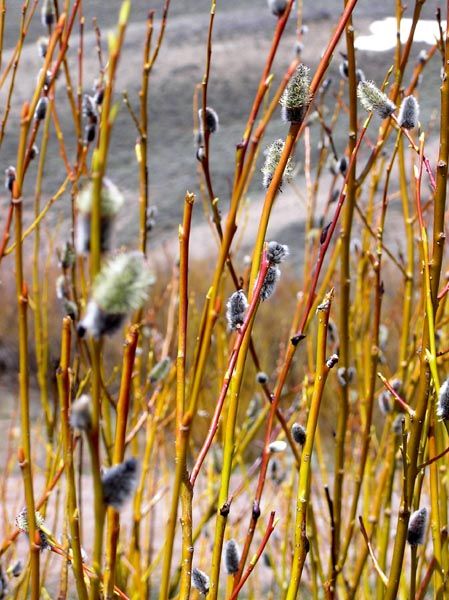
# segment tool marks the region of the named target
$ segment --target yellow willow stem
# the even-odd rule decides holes
[[[339,335],[340,339],[339,358],[341,368],[350,369],[350,350],[350,312],[351,308],[350,293],[351,278],[350,269],[350,252],[351,234],[357,189],[356,182],[356,163],[355,161],[347,182],[347,197],[343,215],[341,236],[342,244],[340,255],[340,287],[339,310]],[[342,500],[344,477],[345,447],[349,409],[349,385],[341,386],[339,396],[340,401],[336,431],[335,446],[335,475],[333,495],[335,528],[335,548],[338,557],[340,550]],[[349,127],[348,136],[349,156],[351,156],[356,144],[358,127],[357,112],[357,88],[356,65],[354,42],[354,31],[351,18],[346,25],[346,50],[348,58]],[[331,587],[335,584],[336,575],[335,565],[330,564],[330,573]],[[349,3],[345,0],[344,4]]]
[[[191,420],[194,413],[191,407],[185,412],[185,373],[188,297],[188,273],[189,241],[194,195],[187,192],[185,198],[183,224],[179,229],[180,259],[180,274],[179,297],[178,328],[177,382],[176,387],[176,467],[168,522],[166,529],[161,585],[159,593],[161,600],[165,600],[169,596],[170,578],[170,573],[178,510],[178,503],[180,494],[184,495],[183,506],[185,512],[189,503],[189,495],[191,503],[191,493],[186,463],[190,426]],[[190,561],[183,562],[181,598],[188,598],[190,591],[190,582],[189,578],[192,552],[190,552]],[[191,537],[191,520],[188,516],[189,510],[183,514],[183,541]],[[188,558],[183,546],[183,557]],[[190,533],[184,529],[190,525]]]
[[[17,159],[17,177],[13,187],[16,250],[15,255],[16,279],[16,288],[18,311],[19,361],[19,383],[21,426],[21,448],[19,452],[19,460],[21,464],[24,482],[29,531],[30,554],[31,590],[31,600],[37,600],[40,596],[39,569],[39,545],[36,545],[36,535],[39,537],[35,521],[35,507],[33,485],[29,404],[29,368],[28,345],[28,325],[27,318],[28,296],[23,274],[22,231],[22,186],[24,170],[24,160],[26,144],[26,129],[29,113],[29,107],[26,103],[22,108],[20,138]]]
[[[407,373],[409,346],[410,324],[413,300],[414,272],[414,234],[410,214],[409,198],[407,186],[405,167],[403,138],[401,137],[399,141],[399,176],[403,215],[404,215],[404,225],[406,233],[407,263],[407,276],[404,287],[403,314],[402,323],[401,340],[399,354],[399,366],[400,380],[405,382]]]
[[[119,16],[117,34],[111,34],[109,41],[109,53],[108,80],[106,85],[101,118],[99,142],[98,148],[94,153],[92,163],[92,177],[93,181],[90,249],[91,253],[91,280],[93,281],[100,269],[101,261],[101,197],[102,183],[106,169],[111,131],[116,112],[112,104],[113,89],[117,67],[123,43],[131,6],[130,0],[123,0]],[[101,578],[105,509],[103,501],[100,467],[100,422],[101,400],[101,341],[93,340],[91,345],[92,355],[92,425],[89,437],[89,447],[91,456],[92,472],[94,487],[94,513],[95,521],[93,559],[93,566],[95,574],[90,591],[90,600],[98,600]]]
[[[42,301],[43,296],[39,274],[40,244],[40,227],[36,224],[33,252],[33,299],[35,304],[34,315],[35,328],[34,326],[37,369],[37,375],[42,405],[45,417],[48,441],[51,445],[53,438],[54,421],[49,402],[48,385],[47,377],[48,375],[48,348],[47,337],[44,333],[44,329],[46,321],[43,317],[43,312],[46,307]],[[50,114],[48,111],[45,120],[41,146],[39,157],[38,171],[35,189],[35,221],[40,213],[40,200],[42,188],[42,182],[47,151],[50,120]],[[21,237],[23,242],[24,236]]]
[[[329,371],[329,367],[326,361],[326,347],[327,329],[333,292],[329,292],[326,296],[318,311],[317,358],[314,384],[306,430],[306,440],[302,451],[297,494],[294,551],[290,580],[285,600],[296,600],[302,572],[308,549],[308,543],[306,529],[308,508],[310,497],[310,491],[312,459],[315,435],[324,388]]]
[[[78,597],[82,600],[87,600],[88,596],[83,571],[83,562],[80,544],[79,515],[76,493],[74,465],[73,461],[74,451],[69,422],[69,412],[71,388],[70,375],[69,371],[70,367],[71,327],[72,322],[69,317],[65,317],[63,321],[61,344],[61,353],[60,364],[57,374],[58,389],[61,413],[61,424],[63,448],[65,459],[66,485],[66,513],[69,523],[74,576]]]

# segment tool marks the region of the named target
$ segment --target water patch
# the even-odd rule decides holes
[[[380,52],[390,50],[396,46],[396,41],[397,25],[395,17],[388,17],[384,19],[372,22],[369,27],[370,35],[362,35],[357,37],[355,41],[356,48],[360,50]],[[420,20],[415,28],[414,41],[433,45],[439,36],[439,30],[436,20]],[[404,18],[401,22],[400,32],[401,42],[405,43],[411,30],[412,22],[412,18]],[[443,31],[446,23],[442,23]]]

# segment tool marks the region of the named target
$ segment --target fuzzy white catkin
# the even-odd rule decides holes
[[[362,105],[367,112],[373,112],[383,119],[389,117],[396,109],[395,104],[389,99],[387,95],[376,86],[373,81],[360,81],[357,88],[357,95]]]
[[[305,114],[310,101],[310,69],[303,64],[300,64],[289,82],[281,97],[279,102],[282,108],[281,117],[286,122],[297,123],[301,122]]]
[[[94,281],[92,295],[93,300],[107,313],[120,314],[126,314],[141,307],[148,297],[148,287],[154,282],[154,278],[149,269],[143,254],[139,252],[127,252],[118,255],[104,265]]]
[[[265,151],[265,161],[261,171],[263,176],[262,183],[264,188],[268,189],[271,183],[275,171],[279,163],[284,147],[284,141],[281,139],[276,139]],[[281,180],[280,186],[282,186],[283,180],[289,181],[292,178],[294,166],[292,159],[289,157],[283,173],[283,177]]]

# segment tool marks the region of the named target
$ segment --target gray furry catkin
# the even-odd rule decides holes
[[[410,517],[407,533],[407,542],[412,546],[422,545],[424,543],[424,539],[427,526],[428,518],[428,509],[424,507],[412,513]]]
[[[108,469],[103,473],[102,478],[103,499],[105,504],[119,510],[131,496],[136,486],[137,480],[137,470],[138,464],[136,458],[130,458]]]
[[[192,584],[194,588],[198,590],[201,594],[205,596],[208,594],[210,586],[210,581],[208,576],[202,571],[195,567],[192,570]]]
[[[239,568],[240,558],[240,551],[238,546],[235,540],[231,539],[225,544],[224,557],[225,566],[227,573],[232,575],[238,572]]]
[[[399,113],[398,118],[399,125],[403,128],[408,130],[416,128],[418,126],[419,118],[419,105],[417,101],[414,96],[408,96],[404,98],[401,104]]]

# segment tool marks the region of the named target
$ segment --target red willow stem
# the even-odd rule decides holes
[[[265,280],[266,273],[270,265],[265,250],[263,256],[259,273],[251,302],[248,308],[243,325],[238,331],[234,345],[231,354],[219,397],[217,403],[211,423],[206,439],[202,447],[192,471],[190,478],[190,483],[193,488],[199,472],[212,443],[215,435],[218,428],[219,420],[232,376],[247,329],[252,321],[260,301],[260,293]]]

